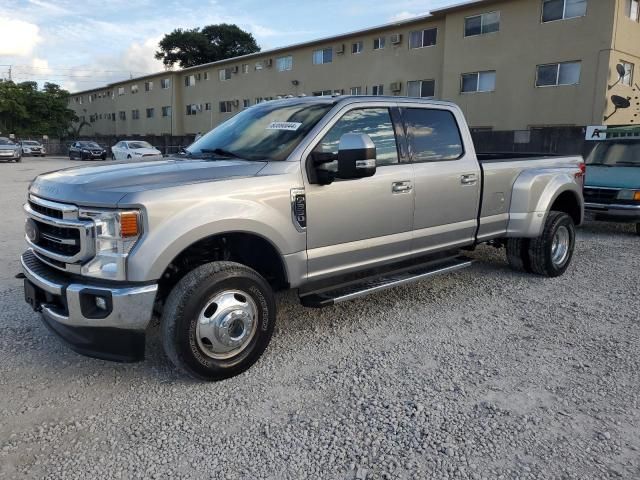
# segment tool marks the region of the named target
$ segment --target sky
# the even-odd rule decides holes
[[[252,33],[263,50],[280,47],[426,14],[433,9],[461,2],[458,0],[396,0],[388,2],[365,0],[280,0],[273,2],[256,0],[0,0],[0,78],[7,78],[10,67],[12,79],[17,82],[30,80],[56,83],[73,92],[98,87],[107,83],[163,70],[162,62],[154,59],[158,41],[166,34],[177,28],[193,28],[218,23],[233,23]]]

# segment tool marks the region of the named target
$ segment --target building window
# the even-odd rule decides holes
[[[276,61],[277,71],[281,72],[286,71],[290,71],[292,70],[293,62],[293,57],[291,56],[284,56],[286,57],[281,57],[276,59]]]
[[[500,27],[500,12],[492,12],[465,18],[465,37],[474,36],[490,33],[498,32]]]
[[[417,81],[411,81],[407,82],[407,96],[412,97],[435,97],[435,80],[419,80]]]
[[[120,96],[125,95],[125,88],[123,87],[118,87],[118,96]],[[79,103],[82,104],[82,100],[81,98]]]
[[[633,82],[634,64],[628,63],[630,62],[621,61],[620,64],[623,65],[625,73],[621,81],[622,84],[628,86],[632,86]]]
[[[170,88],[171,83],[170,78],[163,78],[165,79],[161,79],[161,87],[162,89],[166,89]]]
[[[313,52],[313,64],[317,65],[322,64],[332,63],[333,50],[330,46],[330,48],[321,49]]]
[[[195,75],[189,75],[184,77],[184,83],[185,87],[190,87],[195,85]]]
[[[357,54],[362,53],[363,49],[363,42],[361,41],[359,41],[352,44],[351,53],[353,54]]]
[[[385,48],[386,38],[384,37],[377,37],[379,38],[375,38],[373,42],[373,49],[376,50],[383,49]]]
[[[203,77],[205,81],[209,80],[209,73],[208,71],[203,73]]]
[[[542,17],[542,22],[548,22],[579,17],[586,16],[587,0],[543,0]]]
[[[125,119],[126,121],[126,112],[124,111],[120,111],[119,114],[119,119],[124,121]]]
[[[197,113],[198,108],[196,104],[188,104],[190,105],[186,105],[186,115],[189,116],[196,115]]]
[[[210,111],[212,109],[211,104],[212,103],[205,103],[205,111]]]
[[[437,39],[437,28],[431,28],[423,30],[411,32],[409,40],[409,48],[413,49],[427,47],[436,45]]]
[[[248,74],[249,72],[249,64],[242,64],[242,73],[244,74]]]
[[[138,93],[138,85],[136,84],[132,85],[131,86],[131,93],[134,94]]]
[[[232,102],[230,101],[223,101],[219,103],[220,112],[223,113],[228,113],[232,111]]]
[[[362,87],[358,86],[360,87],[351,87],[350,92],[351,95],[362,95]]]
[[[496,75],[496,71],[486,71],[482,72],[476,72],[464,74],[462,75],[461,90],[462,93],[489,92],[495,91]]]
[[[258,71],[263,69],[264,67],[262,62],[256,62],[255,65],[255,70]]]
[[[224,69],[220,69],[219,72],[219,80],[222,81],[226,81],[231,79],[231,70],[230,68],[226,68]]]
[[[324,90],[322,91],[318,91],[312,92],[312,95],[315,96],[330,96],[334,93],[333,92],[332,90]]]
[[[380,85],[376,85],[372,86],[372,95],[376,96],[380,96],[384,95],[384,88],[382,84]]]
[[[243,102],[243,108],[246,108],[250,107],[250,99],[244,99]]]
[[[162,117],[169,117],[171,114],[171,106],[163,106],[161,110],[162,110]]]
[[[132,109],[132,119],[134,120],[138,120],[139,118],[139,111],[138,109],[134,109],[133,111]]]
[[[627,8],[627,12],[630,19],[637,22],[640,22],[640,0],[627,0],[628,3]]]
[[[562,63],[542,65],[537,66],[536,86],[538,87],[568,85],[574,85],[579,83],[581,70],[581,62],[566,62]]]
[[[145,92],[148,92],[153,90],[153,83],[152,81],[148,81],[144,83],[145,87]]]
[[[154,116],[154,108],[147,108],[146,111],[146,118],[153,118]]]

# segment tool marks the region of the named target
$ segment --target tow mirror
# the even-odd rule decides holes
[[[368,135],[362,134],[346,133],[340,139],[337,157],[338,165],[337,177],[341,179],[353,179],[369,177],[373,176],[376,171],[376,146]]]

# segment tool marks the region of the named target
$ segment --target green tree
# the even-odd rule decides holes
[[[5,134],[13,133],[19,136],[25,136],[46,135],[58,137],[65,136],[72,124],[77,118],[72,110],[68,108],[69,93],[55,84],[45,83],[40,91],[36,82],[24,82],[17,84],[10,81],[0,81],[0,130]]]
[[[257,52],[261,50],[252,34],[241,29],[237,25],[229,24],[218,24],[187,30],[177,29],[163,37],[159,44],[160,50],[156,51],[155,58],[162,61],[166,67],[173,67],[177,62],[181,68],[185,68]]]

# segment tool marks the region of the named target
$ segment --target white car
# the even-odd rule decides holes
[[[112,157],[115,160],[142,159],[143,158],[148,159],[151,157],[155,157],[160,158],[162,155],[161,151],[157,149],[147,142],[143,141],[121,141],[111,147]]]

